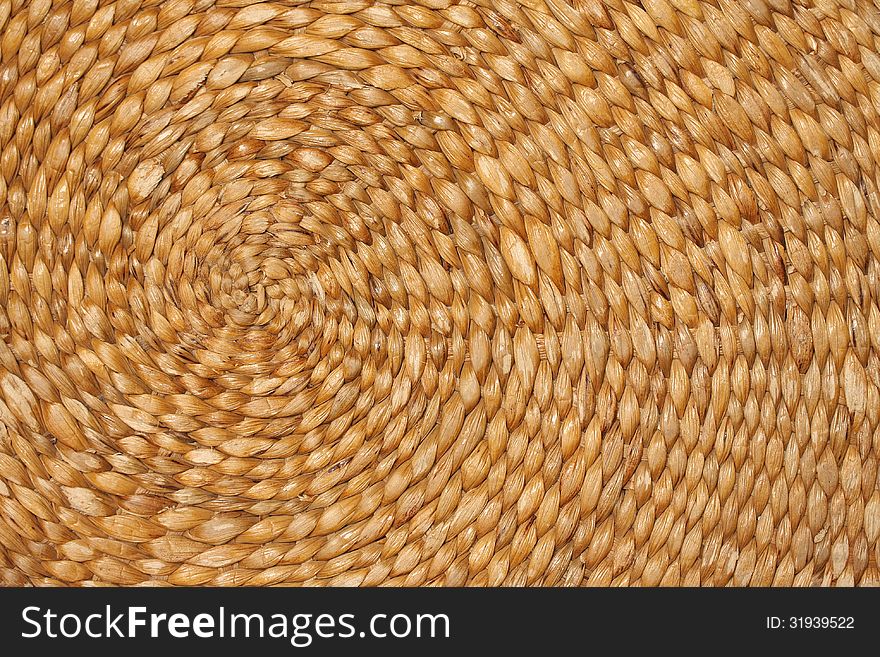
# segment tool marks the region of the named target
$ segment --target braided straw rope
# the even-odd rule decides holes
[[[880,8],[867,0],[398,0],[389,4],[357,0],[252,2],[231,0],[0,0],[0,581],[8,585],[84,584],[257,585],[852,585],[880,580],[880,304],[880,198]]]

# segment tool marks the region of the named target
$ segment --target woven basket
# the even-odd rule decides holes
[[[867,0],[476,0],[321,1],[175,0],[1,0],[0,25],[0,581],[8,585],[153,584],[182,585],[854,585],[880,580],[880,303],[880,8]]]

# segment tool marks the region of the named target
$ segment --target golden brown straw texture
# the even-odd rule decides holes
[[[7,585],[853,585],[880,580],[880,259],[880,8],[868,0],[436,0],[277,2],[234,0],[0,0],[0,580]]]

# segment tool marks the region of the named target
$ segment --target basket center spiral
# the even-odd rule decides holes
[[[876,450],[880,414],[877,294],[880,13],[870,2],[601,1],[250,2],[246,0],[14,0],[0,5],[0,572],[4,583],[445,585],[802,584],[877,582],[880,521]]]

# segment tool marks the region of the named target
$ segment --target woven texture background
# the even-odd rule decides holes
[[[244,0],[0,0],[0,581],[6,584],[335,585],[852,585],[878,582],[880,371],[878,168],[880,145],[880,9],[865,0],[555,0],[248,2]]]

